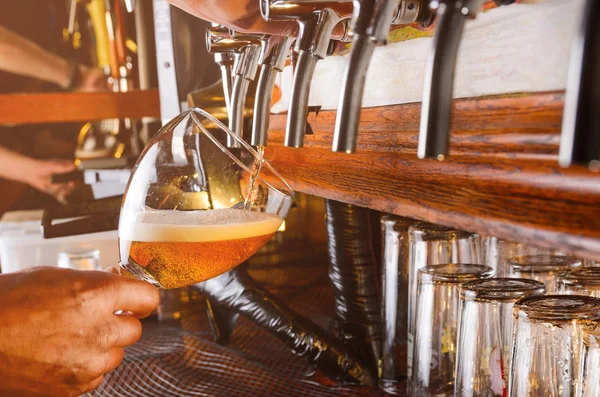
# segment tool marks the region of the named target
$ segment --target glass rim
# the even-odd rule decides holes
[[[460,287],[461,295],[465,300],[484,301],[516,301],[525,297],[545,294],[546,290],[545,284],[536,280],[521,278],[492,278],[467,282]]]
[[[58,258],[79,259],[86,259],[91,258],[98,259],[100,255],[100,250],[95,248],[77,247],[71,247],[60,251],[58,254]]]
[[[494,270],[489,266],[477,264],[459,263],[447,263],[449,264],[429,265],[418,270],[418,280],[422,282],[435,283],[461,284],[466,282],[492,278],[494,274]]]
[[[211,132],[206,129],[206,128],[198,118],[197,114],[199,114],[213,123],[252,155],[256,159],[260,159],[263,167],[266,166],[278,181],[282,183],[285,190],[277,188],[267,181],[259,174],[256,178],[272,190],[285,197],[294,198],[294,190],[274,167],[250,145],[226,126],[205,110],[197,107],[194,107],[180,113],[163,126],[163,129],[172,124],[177,124],[184,120],[188,116],[194,121],[194,125],[196,125],[208,139],[226,154],[241,168],[248,173],[252,175],[252,171],[248,167],[232,154],[230,150],[215,138]],[[158,133],[152,141],[161,139]],[[149,143],[144,151],[148,150],[153,144]],[[142,153],[141,158],[146,153]]]
[[[600,320],[600,298],[580,295],[543,295],[523,298],[515,303],[514,310],[515,315],[523,315],[533,320],[552,321],[593,320]]]
[[[585,267],[581,268],[576,268],[572,269],[564,270],[560,272],[555,276],[557,282],[565,285],[574,286],[578,285],[585,286],[600,286],[600,268],[592,267]]]
[[[409,234],[421,241],[448,240],[456,240],[471,237],[477,237],[478,234],[440,225],[430,223],[421,221],[419,221],[412,224],[409,228]]]
[[[563,255],[552,255],[542,254],[540,255],[526,255],[509,258],[506,262],[511,272],[546,273],[559,272],[569,268],[572,269],[582,267],[582,261],[574,257]]]

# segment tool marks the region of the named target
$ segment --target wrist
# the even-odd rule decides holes
[[[71,91],[80,83],[81,79],[82,72],[80,64],[74,61],[68,61],[66,67],[66,74],[63,75],[62,84],[60,84],[61,88],[65,91]]]

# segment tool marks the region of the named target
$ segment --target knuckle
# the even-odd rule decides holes
[[[96,333],[96,340],[95,342],[97,346],[104,350],[107,350],[114,346],[118,343],[120,336],[120,331],[117,325],[111,322],[106,322],[97,328]]]

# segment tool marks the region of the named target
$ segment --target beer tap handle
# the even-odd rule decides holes
[[[268,39],[261,64],[261,69],[258,81],[254,105],[253,127],[252,131],[251,144],[257,146],[267,146],[270,111],[273,90],[277,73],[282,72],[294,38],[285,36],[273,36]]]
[[[218,64],[221,72],[222,84],[224,93],[224,97],[228,115],[231,110],[231,99],[233,80],[232,74],[235,61],[235,55],[230,53],[220,52],[216,52],[214,55],[215,62]]]
[[[596,169],[600,163],[600,95],[600,4],[597,0],[587,0],[582,22],[572,47],[566,95],[559,155],[559,162],[561,166],[566,167],[574,163],[589,166],[596,162]]]
[[[298,22],[299,32],[295,48],[298,53],[298,59],[295,65],[286,129],[285,145],[289,147],[302,147],[304,143],[304,137],[307,127],[308,106],[310,87],[317,62],[327,56],[327,52],[334,28],[339,22],[350,17],[352,13],[350,0],[331,2],[322,1],[260,0],[261,14],[265,20],[294,20]]]
[[[261,46],[257,44],[249,44],[242,50],[236,63],[231,98],[231,108],[229,120],[229,129],[243,139],[244,114],[246,98],[250,82],[254,80],[258,69],[258,62],[261,51]],[[228,136],[228,147],[239,147],[239,142],[235,141],[232,136]]]
[[[418,158],[436,158],[441,161],[447,156],[451,121],[453,91],[457,56],[464,26],[467,18],[475,16],[484,0],[430,0],[429,7],[437,11],[436,28],[426,67],[421,117],[421,123],[418,147]]]
[[[350,52],[348,64],[344,74],[335,127],[332,151],[337,152],[353,153],[356,149],[359,121],[367,72],[375,47],[386,43],[388,33],[391,25],[404,25],[419,21],[424,15],[422,8],[423,0],[364,0],[355,2],[355,11],[353,23],[353,42]]]

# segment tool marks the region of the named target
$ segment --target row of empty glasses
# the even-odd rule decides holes
[[[380,387],[390,394],[416,396],[512,396],[561,396],[600,396],[600,268],[591,267],[594,263],[580,260],[550,249],[538,248],[474,234],[393,216],[386,216],[381,220],[384,237],[383,252],[383,324]]]

